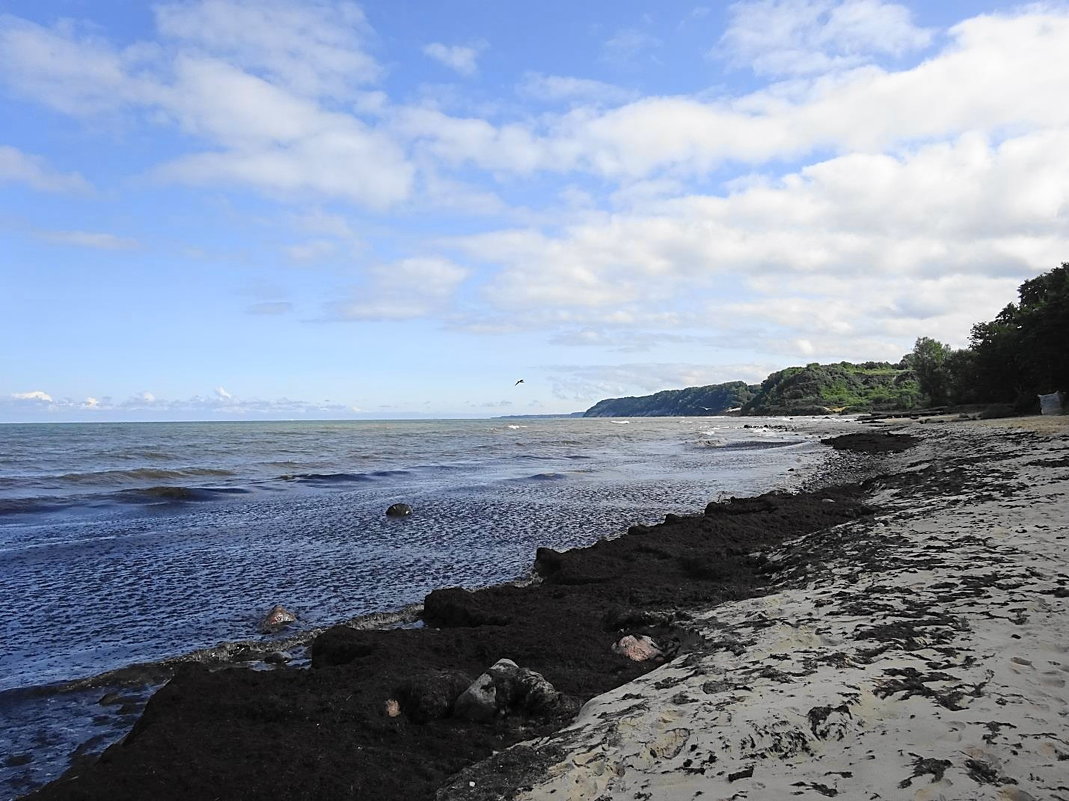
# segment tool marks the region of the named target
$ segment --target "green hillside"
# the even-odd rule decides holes
[[[915,408],[921,405],[922,397],[916,377],[911,370],[884,362],[868,362],[860,364],[840,363],[823,365],[814,363],[801,367],[791,367],[771,374],[761,385],[755,396],[744,405],[742,413],[748,415],[795,415],[902,410]]]
[[[753,397],[757,388],[740,381],[675,390],[665,390],[649,396],[614,398],[600,401],[584,413],[583,417],[632,417],[717,415],[742,406]]]

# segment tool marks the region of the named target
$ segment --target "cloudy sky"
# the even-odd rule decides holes
[[[658,1],[330,0],[4,0],[0,16],[0,421],[44,420],[454,416],[571,412],[608,397],[738,379],[758,381],[777,368],[816,361],[897,360],[922,334],[964,346],[972,323],[990,318],[1014,297],[1019,282],[1069,259],[1069,4],[847,0]]]

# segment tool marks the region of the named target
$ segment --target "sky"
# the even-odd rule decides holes
[[[1018,284],[1069,259],[1069,3],[744,0],[737,2],[418,0],[1,0],[0,5],[0,422],[117,420],[468,417],[575,412],[606,398],[735,380],[757,383],[776,369],[814,362],[899,360],[921,335],[965,347],[972,324],[990,319],[1015,298]]]

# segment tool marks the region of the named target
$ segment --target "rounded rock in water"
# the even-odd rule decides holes
[[[281,605],[275,605],[260,622],[260,632],[267,634],[274,633],[296,621],[297,618],[295,614]]]
[[[409,505],[402,503],[396,503],[387,508],[386,515],[390,517],[406,517],[411,515],[413,510]]]

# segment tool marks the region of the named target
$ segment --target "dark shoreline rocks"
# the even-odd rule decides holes
[[[662,660],[635,661],[612,649],[625,636],[652,638],[667,658],[700,645],[686,626],[688,611],[764,592],[773,567],[753,553],[803,534],[870,514],[858,485],[794,494],[777,493],[710,504],[703,514],[679,516],[582,549],[539,553],[540,582],[524,587],[502,585],[475,591],[443,589],[429,595],[422,629],[360,630],[344,626],[329,629],[312,642],[312,669],[210,670],[199,664],[184,666],[151,700],[128,738],[108,749],[94,765],[81,767],[32,795],[33,799],[333,798],[432,799],[462,771],[492,756],[498,761],[516,758],[497,753],[517,742],[550,733],[569,723],[580,703],[654,669]],[[524,690],[522,682],[502,680],[504,702],[486,722],[456,715],[456,700],[470,683],[504,658],[544,679],[551,689]],[[532,692],[546,703],[526,703]],[[443,789],[438,798],[461,797]]]

